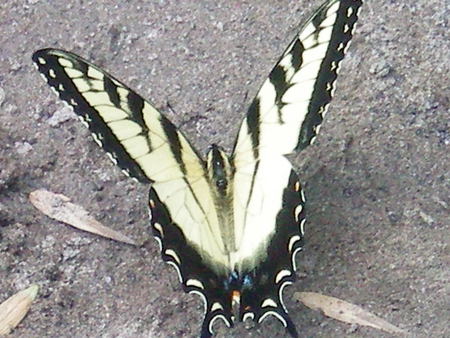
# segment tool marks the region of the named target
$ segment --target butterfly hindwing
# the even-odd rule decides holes
[[[212,326],[217,318],[221,318],[229,326],[233,325],[231,304],[229,301],[229,290],[224,289],[224,282],[227,278],[227,273],[218,271],[212,268],[210,263],[204,260],[197,250],[191,246],[188,239],[182,231],[173,221],[165,204],[160,201],[158,196],[152,188],[149,194],[149,199],[152,229],[155,237],[159,242],[163,259],[177,269],[178,276],[185,292],[201,295],[204,302],[205,310],[205,316],[201,332],[201,337],[206,338],[212,335]]]
[[[291,169],[288,181],[282,192],[282,207],[276,215],[274,232],[266,237],[270,239],[265,248],[265,258],[254,265],[249,265],[243,274],[251,276],[252,282],[251,287],[243,288],[240,307],[241,320],[248,316],[260,324],[269,314],[277,317],[287,329],[293,338],[297,336],[295,326],[288,315],[282,299],[283,288],[287,285],[292,284],[295,280],[295,254],[302,249],[303,239],[303,228],[305,220],[305,213],[304,208],[305,202],[296,173]]]

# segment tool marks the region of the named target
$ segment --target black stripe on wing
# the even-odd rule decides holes
[[[250,132],[251,143],[254,145],[259,143],[260,131],[260,118],[259,101],[257,96],[252,102],[249,108],[247,116],[244,122],[247,124],[247,128]],[[253,147],[252,150],[253,154],[253,158],[259,158],[259,151],[258,147]]]
[[[74,80],[82,80],[91,85],[94,81],[102,81],[104,89],[98,93],[106,92],[113,107],[120,109],[123,103],[118,92],[118,80],[73,53],[51,49],[43,49],[34,53],[32,57],[40,72],[45,78],[47,82],[56,92],[60,98],[73,107],[75,112],[88,126],[96,142],[100,144],[111,157],[113,161],[127,174],[145,183],[151,182],[142,169],[130,155],[97,110],[88,102],[74,82]],[[122,111],[128,115],[128,119],[138,124],[141,128],[141,134],[145,139],[151,151],[152,147],[143,115],[144,100],[130,89],[125,86],[121,87],[128,92],[126,98],[128,111]],[[59,61],[62,57],[72,63],[74,70],[79,72],[79,76],[75,78],[68,75],[67,71],[61,65]],[[92,78],[88,73],[93,70],[103,75],[101,80]],[[95,90],[89,90],[94,94]]]
[[[269,315],[273,315],[281,321],[292,337],[298,337],[295,326],[291,320],[283,303],[282,294],[285,286],[291,284],[295,281],[295,254],[302,249],[305,217],[305,203],[298,178],[296,174],[292,169],[288,184],[284,190],[283,197],[283,207],[277,215],[275,232],[266,250],[268,257],[252,270],[243,272],[244,276],[251,276],[249,285],[243,284],[240,308],[240,320],[243,321],[248,315],[256,322],[260,323]]]
[[[187,172],[185,164],[182,157],[182,150],[181,152],[182,147],[181,143],[177,129],[174,124],[169,121],[165,116],[161,115],[160,120],[164,131],[166,136],[170,141],[169,143],[171,151],[175,159],[178,164],[181,171],[185,176]]]
[[[340,62],[343,60],[353,34],[355,24],[358,18],[359,9],[362,4],[362,0],[342,0],[339,7],[338,12],[337,19],[334,25],[331,38],[327,52],[320,69],[308,109],[308,112],[302,125],[296,150],[300,151],[305,148],[314,141],[314,139],[319,131],[319,127],[323,120],[334,92],[334,84],[338,74]],[[320,17],[325,13],[319,11],[318,15],[315,16],[312,21],[316,27],[320,26],[321,22],[324,18]]]
[[[362,0],[331,0],[322,5],[307,22],[283,54],[251,104],[238,136],[234,149],[233,155],[236,160],[235,164],[248,162],[248,158],[252,152],[254,160],[258,160],[263,152],[271,153],[288,154],[294,151],[300,151],[312,143],[319,130],[324,116],[333,94],[335,81],[339,70],[339,64],[343,58],[352,36],[359,9],[362,4]]]
[[[161,253],[163,260],[176,268],[181,283],[185,292],[198,294],[201,295],[205,306],[205,315],[201,332],[201,338],[210,338],[213,334],[212,327],[216,319],[221,318],[229,327],[233,326],[232,311],[230,297],[231,291],[225,287],[227,278],[226,274],[221,274],[211,267],[211,263],[205,261],[196,248],[192,246],[179,225],[174,222],[169,210],[166,206],[159,198],[157,193],[154,189],[150,189],[149,198],[149,207],[152,230],[153,234],[160,244],[161,249]]]

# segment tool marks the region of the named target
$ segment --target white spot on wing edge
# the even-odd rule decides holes
[[[197,279],[191,279],[187,280],[185,284],[187,285],[185,286],[191,286],[196,287],[200,289],[204,289],[204,286],[202,282]]]
[[[207,301],[206,297],[203,293],[198,290],[191,290],[190,289],[189,294],[195,294],[200,296],[203,301],[204,305],[204,314],[206,314],[207,310]]]
[[[359,6],[356,12],[356,16],[360,15],[359,14],[362,9],[361,5],[360,8]]]
[[[39,71],[39,76],[40,75],[43,80],[44,78],[45,83],[49,84],[48,82],[48,78],[42,73],[38,70],[40,69],[39,68],[37,64],[34,64],[36,69]]]
[[[248,312],[244,313],[242,320],[243,322],[247,320],[247,318],[250,318],[250,320],[253,320],[255,316],[256,315],[252,312]]]
[[[279,319],[282,323],[284,327],[287,327],[287,323],[285,319],[278,313],[274,311],[268,311],[265,313],[259,318],[258,323],[261,323],[266,317],[270,315],[274,316]]]
[[[292,282],[290,281],[286,281],[282,283],[279,289],[279,299],[282,306],[282,307],[286,313],[288,312],[284,303],[283,298],[283,291],[285,287],[292,284]]]
[[[302,189],[301,188],[300,193],[301,197],[303,202],[307,201],[306,200],[304,193],[304,190]]]
[[[300,231],[302,235],[303,237],[304,235],[304,231],[305,233],[304,228],[304,226],[306,222],[306,219],[302,219],[302,221],[300,223]]]
[[[337,69],[338,65],[336,61],[332,61],[331,64],[331,71],[335,71],[333,70]]]
[[[183,283],[181,272],[178,266],[177,266],[175,262],[171,261],[166,261],[166,263],[171,265],[171,266],[175,267],[176,270],[179,278],[180,283]]]
[[[153,217],[152,215],[152,211],[150,206],[149,204],[148,212],[149,220],[151,221]]]
[[[113,154],[112,154],[108,152],[106,152],[106,154],[111,161],[116,165],[118,164],[116,163],[118,163],[116,158],[114,158]],[[100,140],[97,140],[99,139],[95,137],[94,139],[99,146],[102,146],[102,144]],[[94,135],[96,134],[91,134]]]
[[[162,252],[162,243],[161,239],[157,236],[153,236],[154,238],[157,242],[159,246],[159,251]]]
[[[60,97],[60,94],[55,87],[49,84],[50,85],[50,89],[51,89],[53,93],[55,93],[57,97]],[[48,82],[46,78],[47,84]],[[64,100],[63,102],[65,102]]]
[[[350,41],[345,45],[343,52],[345,56],[345,54],[346,54],[351,44]]]
[[[264,300],[261,305],[261,308],[270,307],[277,307],[277,306],[276,302],[272,299],[270,298],[268,298]]]
[[[82,116],[78,115],[78,117],[82,124],[87,128],[89,128],[89,125]],[[93,133],[92,135],[94,135]],[[95,141],[95,138],[94,139]]]
[[[354,11],[352,7],[349,7],[347,10],[347,17],[351,17]]]
[[[291,276],[292,274],[290,270],[288,270],[284,269],[284,270],[279,271],[275,278],[275,283],[277,284],[285,277]]]
[[[303,208],[304,207],[300,204],[295,208],[294,213],[295,219],[298,223],[300,213],[302,212]]]
[[[163,237],[164,234],[162,226],[158,223],[156,221],[153,225],[154,228],[159,232],[161,237]]]
[[[301,251],[302,251],[302,247],[297,247],[299,248],[296,248],[292,254],[292,262],[293,270],[296,271],[297,269],[295,259],[297,253]]]
[[[317,135],[319,133],[321,126],[322,125],[316,125],[313,129],[313,130]]]
[[[40,57],[38,57],[37,60],[41,65],[45,65],[46,64],[46,60],[44,58]]]
[[[228,327],[231,327],[231,325],[230,323],[224,315],[220,314],[216,315],[212,318],[211,319],[208,326],[209,331],[213,336],[214,334],[214,332],[212,328],[215,321],[220,318],[221,319],[223,320]]]
[[[295,244],[297,242],[302,239],[301,238],[299,235],[295,235],[291,237],[289,241],[288,248],[289,252],[292,252],[293,247]]]
[[[224,309],[222,305],[218,302],[214,302],[211,307],[211,312],[217,311],[218,310],[222,310]]]
[[[171,249],[167,249],[163,252],[167,255],[173,258],[178,265],[182,264],[181,263],[181,261],[178,255],[174,250]]]
[[[345,24],[344,27],[344,33],[347,33],[350,29],[349,25],[347,24]]]

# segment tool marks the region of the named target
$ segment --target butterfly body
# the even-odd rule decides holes
[[[351,39],[362,0],[328,0],[308,20],[285,51],[254,99],[241,126],[230,157],[218,146],[212,145],[204,161],[179,129],[149,103],[124,84],[100,68],[75,54],[57,49],[43,49],[34,53],[33,60],[48,83],[67,104],[71,105],[80,118],[89,128],[95,140],[125,173],[139,181],[151,185],[149,194],[150,228],[160,245],[162,258],[176,269],[184,290],[201,296],[205,302],[205,315],[201,332],[201,337],[211,337],[215,320],[221,319],[230,327],[234,321],[253,320],[258,323],[271,314],[279,319],[293,337],[297,337],[297,331],[284,306],[282,297],[283,289],[295,280],[295,256],[302,248],[305,219],[305,198],[298,177],[285,155],[302,150],[314,141],[331,99],[339,66]]]

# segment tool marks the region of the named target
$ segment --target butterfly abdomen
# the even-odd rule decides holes
[[[232,170],[229,158],[222,148],[214,144],[213,143],[207,156],[207,170],[213,191],[214,198],[217,210],[218,222],[220,225],[220,230],[224,247],[224,254],[229,256],[229,265],[230,269],[233,269],[233,254],[237,249],[234,228],[233,199]]]

